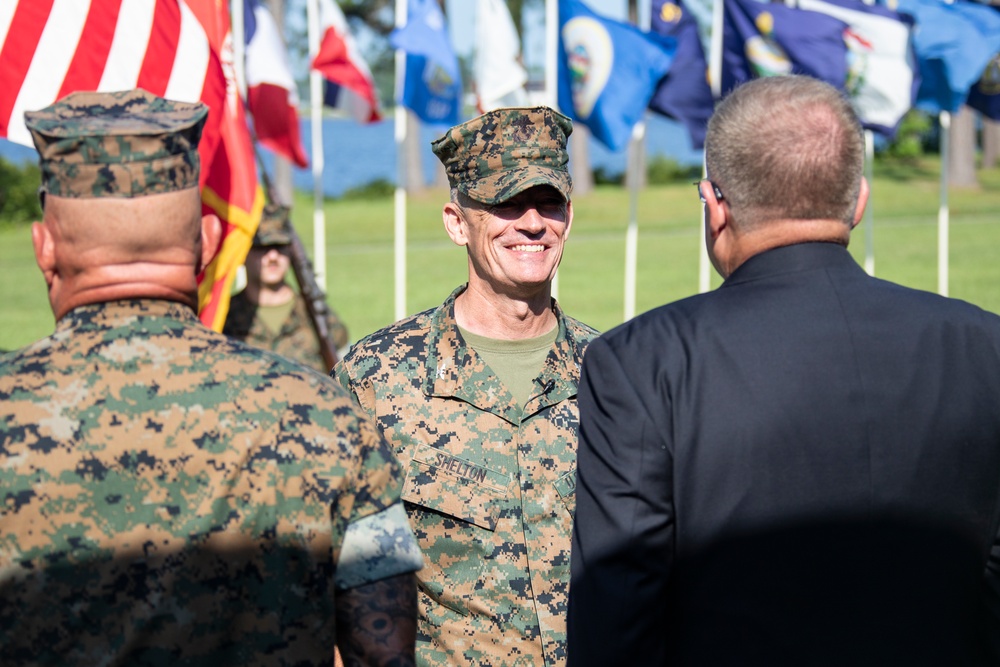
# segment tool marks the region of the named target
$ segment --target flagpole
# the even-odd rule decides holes
[[[638,242],[638,221],[637,221],[639,181],[639,170],[641,166],[640,148],[645,136],[645,121],[641,120],[634,127],[629,149],[630,158],[628,168],[632,175],[629,186],[630,204],[630,211],[626,234],[625,275],[624,298],[624,322],[634,318],[636,311],[637,246]]]
[[[629,149],[630,161],[628,167],[632,175],[629,181],[630,211],[626,234],[624,301],[623,322],[632,319],[636,313],[637,271],[638,220],[638,205],[640,174],[643,162],[640,156],[646,128],[645,119],[641,119],[634,127]],[[642,16],[636,16],[640,28],[648,32],[651,20],[650,11],[645,11]]]
[[[558,0],[546,0],[545,13],[546,36],[545,43],[545,105],[558,110],[558,28],[559,24],[558,7]]]
[[[869,275],[874,277],[875,273],[874,246],[874,221],[872,199],[870,194],[866,206],[864,222],[865,228],[865,270]],[[866,175],[870,190],[874,183],[874,133],[870,130],[865,130],[866,166]],[[864,4],[871,6],[875,5],[875,0],[863,0]]]
[[[233,0],[230,4],[230,28],[233,47],[233,72],[239,96],[243,105],[247,110],[248,90],[246,78],[246,49],[244,5],[244,0]],[[245,288],[247,281],[245,259],[236,269],[231,291],[241,291]],[[258,167],[263,174],[263,164],[259,164]],[[251,142],[256,141],[252,137]]]
[[[940,161],[941,165],[940,200],[938,219],[938,263],[939,267],[938,276],[938,293],[943,296],[948,296],[949,278],[949,219],[948,196],[950,139],[951,127],[951,113],[947,111],[941,111],[939,115],[940,127]]]
[[[309,77],[310,89],[311,135],[311,164],[313,180],[313,238],[314,242],[313,261],[316,283],[323,292],[327,293],[326,270],[326,253],[325,214],[322,182],[324,165],[323,129],[322,124],[323,85],[322,76],[318,71],[311,69]],[[308,42],[310,61],[314,60],[319,51],[320,41],[318,0],[307,0]]]
[[[871,276],[875,275],[874,245],[873,236],[874,219],[872,201],[870,196],[866,205],[865,216],[865,258],[864,263],[866,272]],[[866,174],[870,187],[873,182],[874,144],[874,136],[872,130],[865,130],[866,166]]]
[[[558,0],[546,0],[545,13],[546,38],[545,43],[545,104],[551,108],[558,110],[558,37],[559,33]],[[551,284],[551,297],[559,299],[559,274],[557,269]]]
[[[710,49],[709,68],[710,87],[714,101],[721,99],[721,85],[723,42],[724,12],[724,0],[714,0],[713,5],[712,25]],[[699,231],[699,276],[698,287],[700,294],[709,291],[710,285],[711,267],[707,250],[707,234],[705,228],[705,206],[701,210],[701,227]],[[707,177],[707,167],[703,160],[703,175]]]
[[[406,56],[404,51],[397,49],[395,55],[396,92],[394,114],[394,133],[397,161],[397,183],[394,193],[394,236],[395,320],[403,319],[407,315],[406,296],[406,259],[407,231],[406,208],[407,201],[406,190],[406,165],[405,146],[407,131],[407,111],[402,104],[406,67]],[[395,0],[395,25],[397,29],[405,27],[407,20],[407,0]]]
[[[231,0],[231,27],[234,64],[234,72],[240,96],[245,100],[247,96],[246,67],[246,52],[244,4],[244,0]]]

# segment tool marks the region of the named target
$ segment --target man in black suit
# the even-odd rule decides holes
[[[1000,625],[1000,318],[974,306],[870,278],[845,249],[867,201],[862,130],[848,102],[829,85],[799,75],[752,80],[722,100],[709,125],[705,151],[708,179],[697,184],[705,206],[708,253],[725,281],[720,289],[655,309],[598,338],[587,351],[580,390],[581,436],[569,611],[569,665],[997,665]]]

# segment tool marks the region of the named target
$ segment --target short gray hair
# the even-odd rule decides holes
[[[706,166],[709,177],[719,187],[729,204],[735,223],[745,229],[776,219],[835,219],[852,224],[864,167],[864,139],[860,121],[846,97],[830,85],[810,77],[791,75],[755,79],[738,87],[721,102],[709,122],[706,140]]]

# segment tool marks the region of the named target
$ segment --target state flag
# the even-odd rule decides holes
[[[627,145],[635,125],[642,117],[657,86],[670,69],[676,48],[676,39],[654,36],[631,25],[601,16],[578,0],[561,0],[559,4],[558,95],[560,110],[574,120],[588,127],[593,136],[613,151],[620,151]]]

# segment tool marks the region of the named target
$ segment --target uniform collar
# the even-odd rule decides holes
[[[455,300],[468,286],[460,286],[431,316],[424,392],[430,396],[457,398],[477,407],[491,412],[514,424],[537,411],[576,395],[584,347],[554,299],[552,305],[559,328],[556,340],[546,358],[541,371],[534,381],[532,396],[522,410],[513,397],[475,351],[461,337],[455,317]]]
[[[146,318],[164,318],[195,323],[199,322],[196,313],[187,305],[172,301],[152,299],[131,299],[84,305],[75,308],[61,318],[57,324],[56,331],[87,328],[100,329],[116,327],[130,324],[137,319]]]

